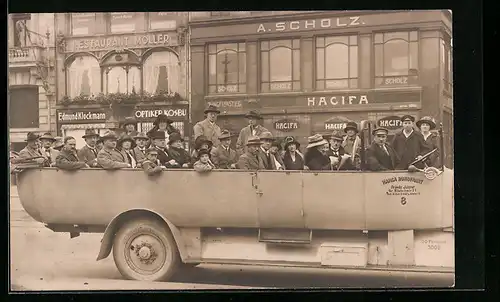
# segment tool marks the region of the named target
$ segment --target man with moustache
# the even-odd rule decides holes
[[[85,129],[85,134],[81,137],[85,139],[86,145],[84,146],[77,152],[78,158],[85,162],[89,166],[92,168],[98,168],[97,157],[99,151],[97,147],[97,141],[100,135],[93,129]]]
[[[118,138],[116,134],[111,131],[109,131],[102,137],[104,142],[102,150],[98,153],[97,160],[98,164],[104,169],[112,170],[126,168],[131,168],[131,165],[127,161],[123,154],[116,149],[117,142]]]
[[[199,136],[204,135],[208,140],[212,141],[214,148],[220,145],[219,137],[221,134],[221,128],[216,124],[217,118],[220,113],[220,111],[217,107],[213,105],[209,105],[204,112],[207,116],[206,119],[195,124],[193,128],[195,141]]]
[[[47,132],[42,135],[39,139],[41,143],[42,147],[41,149],[42,153],[46,158],[46,160],[44,164],[45,167],[50,167],[55,165],[55,163],[56,159],[60,152],[52,148],[53,143],[55,142],[55,138],[49,133]]]
[[[254,136],[259,136],[265,132],[270,132],[265,128],[259,124],[263,119],[261,115],[257,111],[251,110],[245,116],[248,121],[248,126],[244,127],[240,132],[236,145],[236,150],[241,154],[245,152],[245,146],[247,141],[249,137]]]
[[[38,140],[40,136],[32,132],[28,132],[26,141],[28,145],[20,151],[17,158],[14,161],[14,163],[22,162],[25,163],[35,164],[43,167],[46,160],[39,148],[39,144]]]
[[[264,164],[261,157],[259,155],[259,150],[261,143],[260,138],[256,136],[253,136],[248,138],[246,145],[246,152],[240,156],[237,165],[236,165],[238,169],[249,170],[264,170],[265,168]]]
[[[376,171],[395,170],[398,162],[398,157],[396,152],[390,145],[386,143],[388,132],[388,130],[380,127],[373,130],[372,133],[374,136],[374,141],[371,145],[366,151],[367,161],[369,170]]]
[[[76,146],[76,142],[75,138],[71,136],[67,136],[64,140],[64,146],[58,156],[57,155],[55,166],[61,169],[66,170],[75,170],[83,168],[87,168],[89,167],[85,162],[80,160],[77,155]]]
[[[140,168],[142,164],[142,163],[146,158],[146,147],[148,140],[149,142],[149,137],[144,133],[139,133],[139,134],[133,137],[133,140],[134,138],[136,144],[135,148],[132,149],[132,154],[136,160],[137,162],[137,167]]]

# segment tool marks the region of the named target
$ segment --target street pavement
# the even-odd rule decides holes
[[[169,282],[143,282],[124,280],[114,264],[112,254],[106,259],[97,262],[96,259],[102,234],[87,234],[71,239],[67,233],[55,233],[32,219],[23,209],[14,186],[11,190],[10,213],[11,291],[36,290],[148,290],[152,289],[163,290],[242,289],[303,288],[319,287],[328,288],[367,288],[451,287],[454,282],[453,274],[439,274],[372,271],[350,271],[337,269],[273,267],[218,265],[203,265],[178,274]]]

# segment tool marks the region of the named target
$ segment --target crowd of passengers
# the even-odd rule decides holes
[[[220,112],[217,107],[211,105],[205,111],[206,119],[197,123],[193,128],[195,140],[193,153],[189,154],[184,148],[184,141],[179,131],[172,126],[173,121],[165,115],[159,115],[154,123],[154,127],[147,133],[137,133],[135,120],[127,118],[123,126],[123,133],[119,136],[113,131],[108,131],[102,137],[94,129],[87,129],[83,135],[86,145],[77,151],[75,137],[53,137],[49,132],[39,136],[34,133],[27,133],[27,146],[18,154],[11,155],[11,163],[29,162],[44,167],[56,167],[67,170],[74,170],[84,168],[120,169],[127,168],[141,168],[149,175],[160,173],[166,169],[192,168],[201,173],[215,169],[269,170],[359,170],[361,145],[356,122],[348,122],[342,132],[334,131],[327,141],[320,133],[308,137],[308,143],[303,154],[300,150],[300,143],[293,137],[286,137],[283,145],[277,142],[269,130],[262,126],[262,117],[257,111],[250,111],[246,116],[249,125],[240,130],[235,149],[231,145],[233,134],[220,128],[216,122]],[[424,117],[415,123],[418,129],[414,127],[415,118],[407,114],[401,118],[403,129],[395,135],[391,143],[387,142],[388,130],[384,128],[377,128],[372,131],[374,140],[366,150],[367,168],[372,171],[395,170],[406,170],[412,162],[431,150],[438,148],[438,137],[431,131],[437,127],[432,117]],[[439,167],[439,152],[434,152],[425,163],[430,166]]]

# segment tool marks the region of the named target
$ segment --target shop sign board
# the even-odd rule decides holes
[[[57,110],[57,121],[59,124],[70,123],[92,123],[101,122],[101,123],[106,121],[108,117],[108,113],[104,110],[100,109],[79,109],[75,110]]]
[[[300,128],[300,124],[297,120],[289,119],[282,119],[275,122],[274,123],[274,129],[280,131],[284,132],[288,132],[296,130]]]

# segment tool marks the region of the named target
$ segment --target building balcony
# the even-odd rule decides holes
[[[9,68],[35,67],[38,63],[43,63],[45,58],[45,49],[40,46],[32,46],[28,47],[21,47],[9,48],[8,53],[9,64]]]

